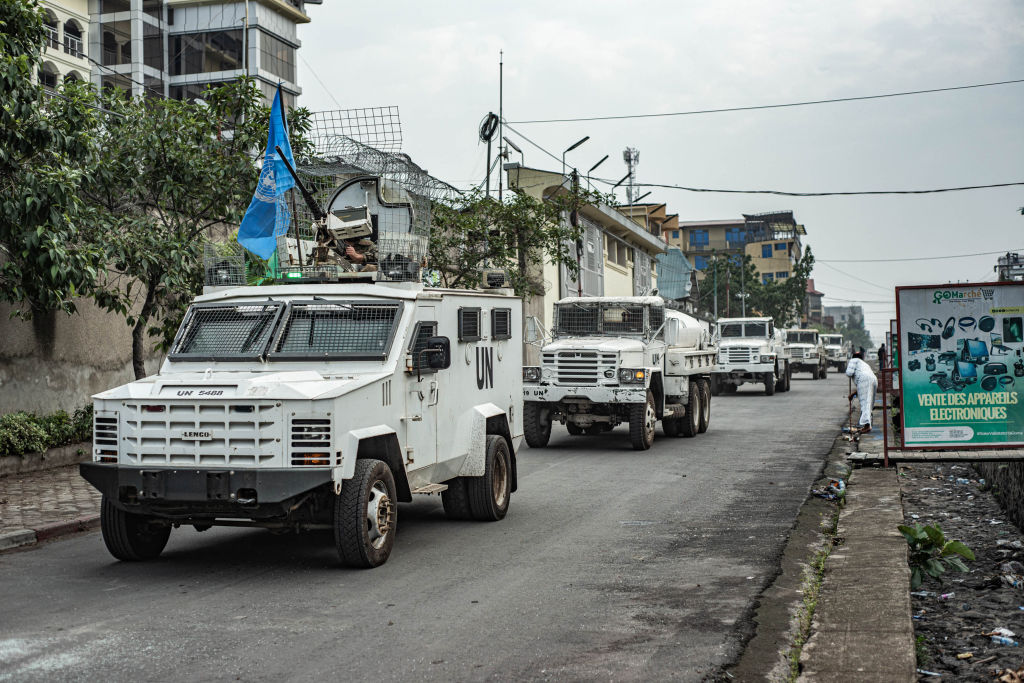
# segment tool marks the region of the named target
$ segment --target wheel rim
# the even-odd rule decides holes
[[[702,409],[700,391],[694,391],[693,394],[694,409],[689,414],[691,431],[697,430],[699,427],[699,416]]]
[[[709,391],[707,394],[702,391],[700,396],[701,402],[701,415],[706,423],[709,419],[710,414],[710,410]]]
[[[394,525],[394,506],[388,494],[386,485],[380,480],[376,480],[371,488],[367,504],[367,530],[370,544],[377,549],[382,547]]]
[[[646,440],[649,441],[653,439],[656,422],[656,415],[654,407],[649,401],[646,405],[644,428]]]
[[[495,505],[500,508],[504,506],[507,494],[508,480],[508,472],[506,458],[500,457],[495,457],[492,469],[492,492]]]

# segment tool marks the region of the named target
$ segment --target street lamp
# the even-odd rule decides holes
[[[525,165],[524,156],[523,150],[510,140],[507,136],[503,136],[502,140],[503,139],[507,145],[513,149],[521,155],[521,164]]]
[[[632,202],[633,204],[637,204],[638,203],[640,199],[642,199],[651,194],[650,190],[649,192],[646,193],[638,197],[634,198]]]
[[[586,174],[589,177],[592,172],[597,168],[605,161],[610,157],[607,154],[589,169]]]
[[[567,153],[575,149],[590,139],[590,136],[585,136],[569,147],[562,153],[562,174],[564,179],[565,171],[565,157]]]

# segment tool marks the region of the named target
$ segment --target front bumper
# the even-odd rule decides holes
[[[130,511],[177,516],[209,515],[233,515],[248,517],[276,516],[282,512],[286,501],[332,481],[330,468],[279,469],[184,469],[127,467],[114,464],[80,463],[80,474],[92,485],[118,506]]]
[[[775,365],[773,361],[772,363],[751,363],[740,365],[730,365],[720,364],[716,366],[713,371],[715,373],[724,374],[732,376],[740,376],[753,375],[767,373],[774,373],[775,369]]]
[[[646,403],[647,387],[643,385],[577,386],[544,385],[536,384],[524,384],[524,401],[530,402],[557,403],[565,399],[581,401],[585,400],[597,404],[630,403]]]

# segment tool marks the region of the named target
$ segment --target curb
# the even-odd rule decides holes
[[[100,524],[100,515],[89,515],[70,520],[51,523],[43,525],[36,529],[20,529],[0,532],[0,552],[11,549],[35,544],[52,539],[78,532],[97,528]]]

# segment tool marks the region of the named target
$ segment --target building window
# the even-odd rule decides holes
[[[226,30],[203,33],[176,35],[172,37],[170,53],[174,55],[170,68],[172,75],[180,75],[238,70],[243,67],[242,40],[242,29]]]
[[[772,244],[763,244],[762,247],[761,254],[762,258],[772,258]]]
[[[679,230],[673,230],[672,233],[672,239],[678,239],[679,237]]]
[[[725,234],[727,243],[734,244],[745,242],[745,234],[742,228],[736,227],[727,229]]]
[[[778,280],[785,279],[789,277],[789,273],[786,271],[780,271],[775,273],[775,278]]]
[[[699,254],[694,256],[694,268],[697,270],[706,270],[708,263],[707,257]]]
[[[197,98],[202,98],[204,91],[208,88],[217,88],[226,84],[223,82],[215,82],[211,83],[192,84],[178,85],[172,85],[169,89],[169,95],[170,99],[185,101],[191,101]]]
[[[159,71],[165,71],[164,56],[164,33],[157,27],[144,22],[143,25],[143,60],[145,65],[150,67]]]
[[[606,238],[606,248],[608,261],[624,268],[628,266],[630,261],[632,249],[626,244],[608,235]]]
[[[766,273],[762,275],[762,280],[763,284],[766,284],[773,281],[774,279],[772,274],[770,273]]]
[[[277,91],[276,85],[272,85],[259,79],[257,82],[263,94],[267,105],[271,105]],[[287,110],[295,107],[295,96],[283,88],[281,91],[282,99],[282,106]]]
[[[295,49],[277,38],[266,33],[260,33],[260,49],[261,55],[260,68],[269,72],[287,81],[294,83],[296,79],[295,74]]]
[[[131,8],[129,0],[100,0],[99,7],[99,11],[101,14],[117,12],[128,12]]]
[[[689,240],[690,246],[707,246],[709,243],[709,234],[708,230],[690,230]]]
[[[104,65],[131,64],[131,35],[130,22],[126,21],[117,22],[106,22],[101,25],[102,37],[102,61]]]
[[[775,250],[777,251],[781,250],[785,250],[787,247],[786,243],[776,243],[775,246]]]

